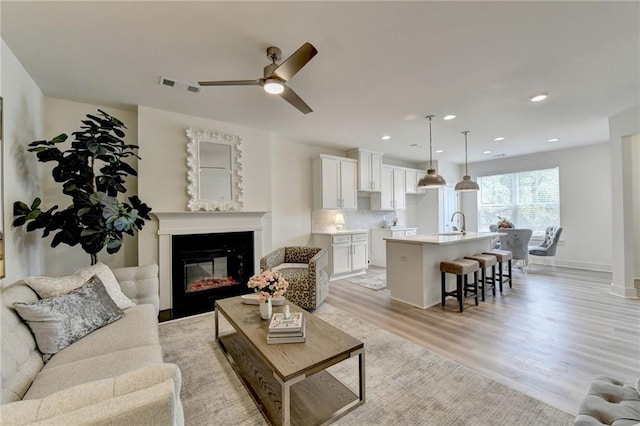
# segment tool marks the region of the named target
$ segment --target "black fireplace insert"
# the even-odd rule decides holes
[[[173,306],[171,314],[171,318],[178,318],[214,310],[214,300],[245,294],[253,291],[247,287],[248,280],[254,273],[254,239],[253,232],[229,232],[223,233],[181,235],[172,235],[172,280]]]

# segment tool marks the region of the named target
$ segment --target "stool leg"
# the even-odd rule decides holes
[[[500,262],[499,265],[499,289],[502,294],[503,291],[503,262]]]
[[[481,274],[481,292],[482,300],[484,303],[485,299],[485,288],[487,283],[486,278],[486,271],[483,267]],[[476,290],[477,292],[477,288],[476,286]],[[476,294],[476,298],[477,300],[477,296]]]
[[[474,280],[475,298],[475,305],[478,306],[478,271],[474,271]],[[484,287],[483,289],[483,302],[484,300]]]
[[[457,285],[457,297],[459,305],[459,311],[463,313],[463,279],[461,275],[457,275],[456,281]],[[465,283],[467,279],[466,274],[464,278]]]
[[[512,260],[509,260],[508,263],[508,277],[509,287],[512,288]]]
[[[442,291],[441,302],[443,308],[445,306],[446,292],[446,277],[445,272],[441,272],[441,293]]]
[[[496,265],[492,265],[492,287],[492,291],[494,298],[496,294]]]

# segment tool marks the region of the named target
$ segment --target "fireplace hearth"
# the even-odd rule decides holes
[[[214,310],[214,300],[250,293],[252,290],[247,287],[248,280],[254,273],[254,237],[253,232],[227,232],[221,233],[178,235],[172,236],[172,285],[173,301],[172,318],[178,318]]]

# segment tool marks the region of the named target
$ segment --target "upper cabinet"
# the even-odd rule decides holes
[[[381,193],[371,193],[371,210],[393,210],[406,208],[406,197],[405,193],[406,189],[405,174],[405,169],[402,168],[383,165],[381,176]]]
[[[357,181],[358,169],[356,160],[342,157],[321,155],[320,158],[313,160],[312,164],[313,182],[313,203],[314,209],[357,209]]]
[[[348,157],[356,159],[358,163],[358,167],[357,190],[361,191],[380,192],[381,190],[382,153],[360,149],[350,150],[347,154]]]

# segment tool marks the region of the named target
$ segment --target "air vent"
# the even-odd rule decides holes
[[[200,87],[196,85],[181,81],[173,79],[166,78],[161,76],[159,83],[164,86],[182,89],[186,90],[193,93],[200,93]]]
[[[496,154],[492,156],[495,158],[504,157],[507,155],[503,153],[499,153],[501,154]]]

